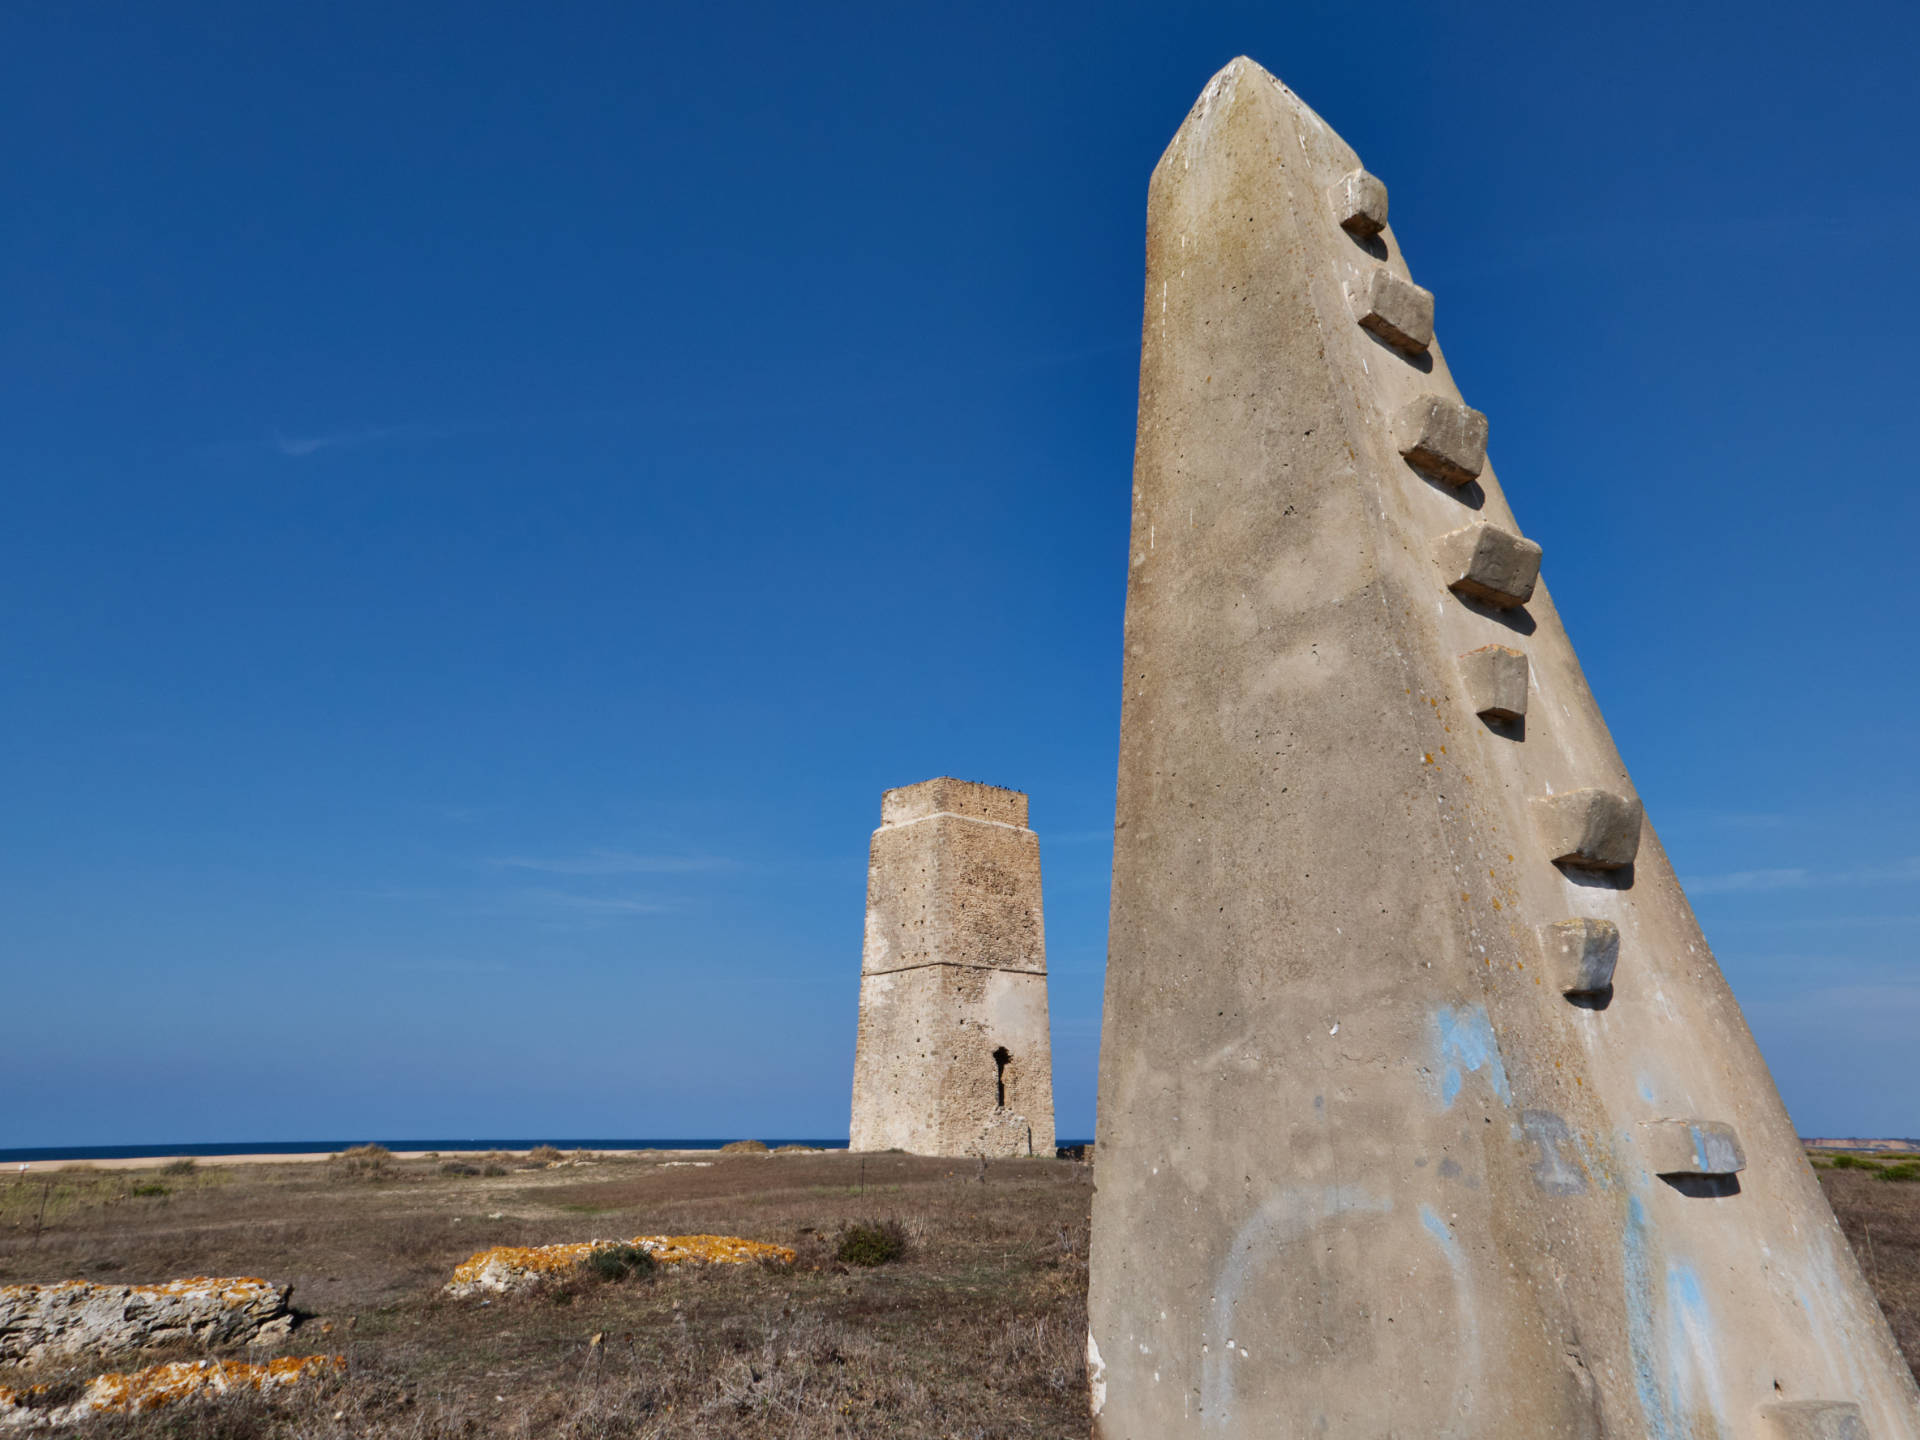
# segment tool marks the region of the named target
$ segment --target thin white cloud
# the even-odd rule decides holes
[[[1802,868],[1745,871],[1698,878],[1685,882],[1685,889],[1694,894],[1732,893],[1804,888],[1810,884],[1809,873]]]
[[[1790,889],[1856,887],[1920,882],[1920,855],[1879,865],[1822,873],[1799,868],[1765,869],[1694,878],[1684,882],[1685,889],[1694,894],[1757,892]]]
[[[652,898],[613,896],[594,896],[554,890],[529,890],[517,893],[516,899],[533,908],[582,915],[615,916],[630,916],[665,913],[676,907],[670,902]]]
[[[357,448],[390,440],[446,438],[460,432],[454,427],[413,424],[369,426],[303,435],[288,435],[276,430],[270,432],[272,445],[281,455],[293,459],[305,459],[324,451]]]
[[[736,862],[721,857],[701,856],[648,855],[616,850],[600,849],[574,856],[550,857],[517,856],[496,858],[486,862],[495,868],[523,870],[546,874],[580,876],[605,876],[635,874],[688,874],[736,868]]]

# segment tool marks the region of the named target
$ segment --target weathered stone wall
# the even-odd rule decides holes
[[[292,1329],[293,1317],[288,1305],[291,1285],[274,1285],[262,1279],[197,1277],[150,1285],[103,1285],[80,1281],[0,1286],[0,1361],[35,1364],[46,1360],[190,1341],[206,1345],[237,1344],[282,1337]]]
[[[885,792],[881,827],[873,834],[851,1132],[852,1148],[952,1155],[1052,1154],[1054,1135],[1038,837],[1027,826],[1027,799],[1020,792],[944,778]]]
[[[1090,1284],[1092,1398],[1098,1436],[1577,1437],[1920,1436],[1916,1390],[1807,1165],[1771,1081],[1633,790],[1485,451],[1488,421],[1463,403],[1433,336],[1434,297],[1413,284],[1386,218],[1386,190],[1318,117],[1260,67],[1240,59],[1209,84],[1153,174],[1125,650],[1125,681]],[[1536,331],[1512,337],[1516,363],[1545,363],[1569,338],[1543,307]]]

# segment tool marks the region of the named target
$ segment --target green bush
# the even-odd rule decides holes
[[[132,1187],[129,1193],[134,1196],[143,1197],[165,1197],[171,1193],[166,1185],[155,1182],[149,1182]]]
[[[1900,1182],[1909,1182],[1920,1181],[1920,1162],[1907,1161],[1887,1166],[1879,1169],[1875,1178],[1883,1181]]]
[[[899,1259],[907,1252],[907,1238],[901,1226],[895,1220],[851,1224],[841,1232],[836,1258],[843,1263],[865,1267],[879,1266]]]
[[[1850,1154],[1840,1154],[1833,1157],[1830,1168],[1839,1169],[1856,1169],[1872,1171],[1878,1171],[1881,1167],[1873,1162]]]
[[[162,1168],[162,1173],[170,1175],[184,1175],[193,1173],[197,1168],[195,1159],[191,1157],[183,1157],[170,1162]]]
[[[629,1278],[650,1279],[658,1265],[653,1253],[640,1246],[629,1244],[616,1244],[594,1248],[583,1262],[583,1268],[597,1279],[609,1283],[618,1283]]]

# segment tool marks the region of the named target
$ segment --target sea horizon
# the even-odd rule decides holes
[[[741,1138],[763,1137],[565,1138],[442,1138],[427,1139],[263,1140],[244,1142],[188,1142],[0,1148],[0,1164],[30,1164],[38,1162],[181,1157],[204,1158],[260,1154],[312,1155],[337,1153],[361,1144],[379,1144],[393,1151],[524,1151],[546,1144],[562,1150],[633,1152],[651,1150],[716,1150]],[[764,1137],[767,1146],[799,1145],[828,1150],[849,1148],[849,1138]],[[1060,1138],[1057,1146],[1091,1145],[1091,1140]]]

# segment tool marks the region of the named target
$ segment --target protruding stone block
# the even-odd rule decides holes
[[[1728,1177],[1745,1169],[1745,1155],[1732,1125],[1722,1122],[1688,1118],[1673,1118],[1642,1123],[1641,1134],[1651,1171],[1662,1176]]]
[[[1443,395],[1424,395],[1410,402],[1396,419],[1394,435],[1396,447],[1413,468],[1443,483],[1460,487],[1476,479],[1484,468],[1489,426],[1485,414]]]
[[[1526,655],[1522,651],[1499,645],[1488,645],[1461,656],[1459,662],[1469,702],[1476,714],[1495,721],[1510,722],[1523,718],[1527,710],[1530,670]]]
[[[1501,609],[1524,605],[1532,596],[1542,558],[1542,547],[1490,522],[1477,522],[1441,537],[1435,549],[1446,576],[1446,585],[1455,592]]]
[[[1388,222],[1388,192],[1384,183],[1364,169],[1354,169],[1329,188],[1329,197],[1337,222],[1355,238],[1366,239],[1379,233]]]
[[[1611,987],[1619,950],[1619,932],[1616,925],[1609,921],[1582,917],[1556,922],[1541,928],[1543,960],[1556,986],[1565,994],[1584,995],[1602,993]]]
[[[1388,345],[1410,356],[1425,353],[1433,338],[1434,297],[1431,292],[1406,280],[1387,268],[1374,269],[1366,292],[1359,302],[1358,322]]]
[[[1759,1408],[1761,1440],[1870,1440],[1860,1406],[1851,1402],[1820,1400],[1776,1401],[1764,1404]]]
[[[1027,827],[1027,796],[1015,791],[943,777],[884,793],[881,827],[873,833],[851,1126],[851,1148],[943,1155],[1051,1154],[1055,1143],[1038,837]]]
[[[1609,870],[1631,864],[1637,853],[1643,817],[1641,801],[1599,788],[1588,787],[1557,795],[1536,797],[1533,804],[1552,862],[1584,869]]]

